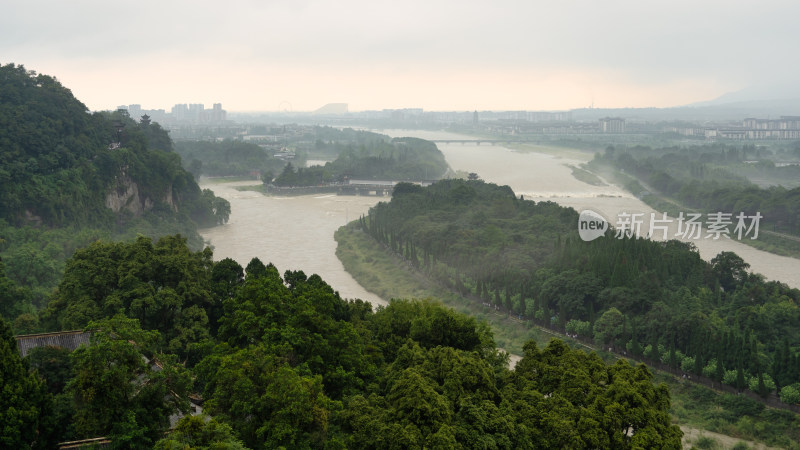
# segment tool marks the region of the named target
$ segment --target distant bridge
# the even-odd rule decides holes
[[[426,186],[435,182],[437,180],[410,181],[377,180],[349,180],[348,184],[340,183],[334,183],[314,186],[283,187],[271,185],[267,185],[265,189],[267,193],[281,195],[305,195],[329,193],[340,195],[365,196],[378,196],[380,197],[391,196],[396,184],[403,182]]]
[[[459,143],[464,144],[472,144],[481,145],[482,143],[486,143],[492,145],[498,144],[521,143],[532,142],[524,139],[480,139],[476,138],[474,139],[428,139],[428,141],[436,143],[451,144]]]

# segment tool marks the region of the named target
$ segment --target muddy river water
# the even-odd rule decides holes
[[[302,270],[308,275],[317,273],[345,298],[360,298],[376,304],[385,304],[384,300],[364,289],[346,272],[335,254],[336,244],[332,235],[339,227],[367,212],[372,205],[388,198],[321,195],[290,197],[271,197],[252,191],[238,191],[236,187],[254,182],[242,182],[218,184],[205,180],[200,186],[211,189],[232,203],[230,221],[225,225],[201,231],[202,237],[213,246],[216,261],[229,256],[244,266],[254,257],[275,264],[281,273],[286,270]],[[509,186],[518,194],[535,201],[549,200],[580,210],[590,209],[601,214],[613,224],[620,213],[644,213],[643,231],[647,229],[651,212],[658,213],[616,185],[595,186],[584,183],[574,178],[568,165],[577,165],[584,161],[542,153],[514,151],[498,145],[463,143],[443,144],[438,144],[452,169],[478,173],[486,181]],[[800,287],[800,260],[763,252],[730,239],[690,239],[698,248],[702,257],[707,260],[724,250],[735,252],[751,265],[751,270],[794,287]],[[412,136],[429,139],[462,139],[466,137],[449,133],[412,130],[380,130],[391,136]],[[671,223],[669,234],[675,235],[677,221]]]

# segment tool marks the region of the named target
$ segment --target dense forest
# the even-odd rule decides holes
[[[220,142],[214,141],[194,141],[182,140],[175,142],[175,150],[181,157],[185,168],[189,171],[198,179],[201,175],[212,176],[243,176],[268,172],[274,173],[282,170],[286,162],[274,157],[275,150],[263,148],[256,144],[235,140],[227,139]]]
[[[327,126],[314,126],[307,129],[294,138],[287,138],[285,142],[290,142],[296,147],[298,151],[308,155],[310,159],[334,160],[341,154],[350,150],[373,147],[392,140],[386,135],[375,132],[350,128],[338,128]]]
[[[427,187],[398,184],[389,203],[380,203],[358,221],[362,229],[424,273],[465,296],[546,326],[623,350],[632,355],[651,359],[743,389],[750,389],[763,395],[777,392],[785,403],[800,403],[800,291],[748,271],[749,265],[734,253],[724,251],[708,262],[702,260],[693,245],[676,241],[659,242],[634,238],[615,239],[611,229],[605,237],[587,243],[577,237],[578,213],[551,202],[533,202],[517,198],[511,189],[477,181],[444,180]]]
[[[276,267],[254,259],[244,268],[228,258],[214,263],[211,250],[192,251],[181,237],[173,236],[156,242],[143,236],[131,243],[98,242],[77,251],[67,264],[63,278],[41,320],[47,330],[83,328],[92,334],[90,343],[71,352],[50,347],[37,348],[21,359],[7,322],[0,320],[0,373],[5,387],[0,395],[1,445],[8,448],[49,448],[58,441],[104,436],[117,448],[318,448],[679,448],[682,433],[669,419],[670,394],[664,385],[655,385],[647,368],[622,361],[607,366],[597,355],[574,350],[556,339],[542,349],[530,342],[515,369],[509,371],[505,354],[496,349],[489,326],[428,301],[396,300],[376,311],[360,300],[345,300],[318,276],[290,270],[280,276]],[[202,402],[205,416],[184,417],[166,437],[170,414],[189,412],[191,399]]]
[[[245,176],[260,175],[266,184],[284,187],[311,186],[343,181],[349,178],[393,180],[424,180],[441,178],[448,169],[443,155],[433,143],[421,139],[409,138],[391,138],[385,135],[366,131],[317,126],[292,126],[290,130],[262,127],[264,133],[271,133],[266,143],[258,144],[229,139],[221,141],[200,141],[182,140],[175,143],[176,152],[182,157],[184,167],[198,178],[202,175],[213,176]],[[309,158],[330,161],[322,165],[304,167]],[[290,158],[280,158],[279,152],[289,153]],[[256,126],[251,132],[260,132]]]
[[[92,113],[53,77],[36,73],[14,64],[0,66],[0,252],[2,271],[15,286],[16,292],[11,302],[0,305],[0,315],[12,322],[23,316],[18,324],[18,330],[33,331],[31,316],[47,302],[50,291],[58,284],[66,260],[77,249],[99,239],[134,239],[138,234],[154,237],[179,233],[188,238],[192,247],[199,249],[204,245],[196,229],[226,222],[231,209],[227,201],[199,188],[192,175],[183,169],[166,130],[145,118],[135,120],[122,111]]]
[[[313,186],[335,182],[343,182],[348,179],[385,180],[428,180],[441,178],[448,169],[444,156],[434,143],[420,139],[407,137],[390,139],[384,136],[371,134],[375,139],[357,146],[350,144],[345,145],[333,144],[339,153],[336,159],[321,166],[314,166],[307,168],[296,168],[289,164],[283,170],[271,183],[277,186],[289,187],[298,186]],[[325,145],[321,140],[317,142],[320,147]],[[264,182],[269,183],[269,177],[264,177]]]

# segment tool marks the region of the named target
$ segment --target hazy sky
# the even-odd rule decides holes
[[[92,110],[112,109],[119,105],[137,103],[146,109],[170,108],[175,103],[221,103],[227,111],[282,110],[309,111],[331,102],[348,103],[351,111],[390,108],[419,107],[429,110],[549,110],[585,107],[666,107],[706,100],[753,85],[766,85],[800,79],[800,60],[798,56],[800,4],[797,0],[776,1],[636,0],[417,1],[196,0],[192,1],[0,0],[0,64],[17,63],[37,72],[55,76]]]

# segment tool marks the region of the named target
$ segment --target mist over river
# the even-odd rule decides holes
[[[210,189],[231,203],[230,221],[222,226],[201,230],[201,236],[214,247],[214,260],[231,257],[244,267],[254,256],[276,265],[280,273],[289,270],[303,270],[307,275],[318,274],[345,298],[360,298],[376,305],[386,303],[376,295],[365,290],[346,272],[335,254],[336,244],[332,234],[341,226],[367,212],[372,205],[388,198],[326,195],[315,195],[292,197],[270,197],[254,191],[238,191],[234,187],[258,183],[253,181],[217,184],[202,179],[201,187]],[[592,186],[574,178],[568,165],[579,165],[583,160],[540,153],[515,151],[498,145],[454,144],[437,144],[453,169],[476,173],[487,182],[510,186],[516,194],[535,201],[553,201],[579,210],[590,209],[600,213],[613,225],[620,212],[645,213],[645,220],[655,211],[616,185]],[[753,271],[795,287],[800,287],[800,260],[774,255],[725,238],[719,240],[703,239],[691,240],[698,248],[702,257],[708,261],[722,251],[734,251],[750,264]],[[411,136],[427,139],[466,139],[470,137],[450,133],[413,130],[377,130],[392,137]],[[677,230],[674,222],[670,230],[671,236]],[[642,226],[646,233],[649,220]]]

